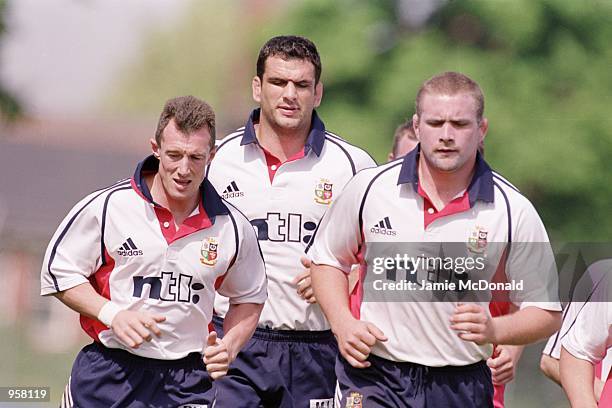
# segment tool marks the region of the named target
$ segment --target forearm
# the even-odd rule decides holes
[[[346,274],[333,266],[312,264],[311,271],[311,276],[313,289],[318,302],[333,330],[339,324],[352,318],[349,306],[348,295],[348,279]]]
[[[223,342],[226,344],[232,361],[253,334],[257,326],[261,312],[263,308],[263,304],[247,303],[242,304],[231,304],[225,317],[223,326],[224,332]]]
[[[53,295],[73,310],[83,315],[97,319],[101,308],[108,300],[96,292],[90,283],[87,282],[61,292],[57,293]]]
[[[559,360],[556,359],[548,355],[543,354],[541,358],[540,364],[540,368],[543,373],[550,379],[556,383],[561,386],[561,380],[559,366]]]
[[[530,344],[538,341],[551,335],[558,330],[561,324],[561,312],[550,311],[531,306],[511,314],[493,318],[495,328],[494,341],[496,344],[513,345],[521,345]]]
[[[576,358],[563,347],[561,351],[560,372],[561,382],[572,407],[581,407],[595,408],[597,405],[593,389],[594,379],[594,367],[590,362]]]

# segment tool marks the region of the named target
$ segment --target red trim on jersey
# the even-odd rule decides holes
[[[227,272],[217,278],[214,285],[215,291],[221,286],[226,276]]]
[[[469,210],[470,206],[469,194],[467,190],[463,193],[463,195],[454,199],[447,204],[442,210],[438,211],[431,202],[426,192],[422,188],[419,181],[417,190],[418,194],[423,198],[424,210],[424,228],[426,228],[435,220],[442,217],[459,213]]]
[[[89,281],[96,292],[102,296],[110,300],[111,299],[110,286],[110,277],[115,265],[114,260],[105,249],[105,254],[107,261],[107,263],[99,268],[96,272],[89,277]],[[96,319],[81,315],[80,316],[80,322],[81,326],[86,333],[96,341],[100,341],[98,336],[100,332],[108,329],[105,325]]]
[[[504,408],[505,406],[504,396],[505,388],[505,384],[499,384],[495,385],[494,383],[494,389],[493,404],[494,408]]]
[[[365,247],[365,242],[360,249],[357,255],[358,262],[359,264],[357,281],[353,289],[349,295],[349,306],[351,313],[356,319],[360,319],[360,312],[361,306],[363,299],[363,290],[364,292],[363,284],[367,270],[367,266],[364,261]]]
[[[164,207],[156,206],[154,208],[160,227],[162,233],[168,244],[169,244],[181,238],[203,229],[209,228],[212,224],[201,202],[198,204],[199,213],[186,218],[177,231],[174,219],[170,211]]]
[[[612,407],[612,371],[611,369],[606,380],[599,400],[598,407],[604,407],[608,408]],[[600,372],[601,370],[601,361],[600,363]],[[600,374],[601,376],[601,371]]]
[[[492,291],[492,298],[489,304],[489,309],[492,317],[502,316],[510,313],[510,308],[511,304],[508,291]],[[508,247],[506,247],[500,258],[500,261],[491,282],[500,283],[507,283],[508,281],[505,271],[507,257],[508,251]],[[504,399],[505,385],[500,384],[498,385],[494,385],[494,396],[493,400],[494,408],[504,408],[505,404]],[[494,344],[493,357],[497,356],[498,352],[497,346]]]
[[[271,153],[262,147],[265,156],[268,173],[271,184],[272,183],[275,175],[278,170],[282,164],[297,160],[305,157],[305,149],[303,148],[298,152],[294,155],[288,158],[285,162],[281,162],[281,160],[276,157]],[[272,166],[275,166],[275,169],[272,169]]]

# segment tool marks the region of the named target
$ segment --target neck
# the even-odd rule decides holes
[[[289,129],[291,130],[280,129],[268,123],[263,119],[259,124],[255,124],[255,131],[259,144],[282,162],[295,155],[303,149],[308,138],[310,123],[306,129]]]
[[[165,191],[160,178],[157,173],[156,174],[145,177],[145,181],[147,184],[153,200],[157,203],[170,211],[174,219],[177,226],[182,224],[182,223],[195,209],[198,206],[200,199],[199,195],[195,195],[191,200],[173,200]]]
[[[473,176],[475,170],[475,166],[466,166],[454,172],[446,172],[440,171],[432,167],[421,155],[418,166],[418,172],[421,188],[426,192],[432,203],[438,210],[442,209],[460,193],[466,190]]]

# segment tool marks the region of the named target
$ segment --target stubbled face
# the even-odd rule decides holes
[[[261,110],[260,123],[266,122],[270,126],[282,132],[306,130],[310,129],[311,116],[314,109],[320,105],[323,89],[321,82],[315,85],[315,69],[313,64],[307,60],[293,59],[285,60],[277,56],[272,56],[266,59],[263,78],[254,77],[252,84],[254,100],[259,103]]]
[[[421,144],[421,152],[427,166],[434,171],[446,173],[456,172],[473,165],[478,147],[484,140],[488,125],[485,118],[478,122],[476,112],[476,101],[470,93],[463,92],[453,95],[447,95],[431,93],[425,93],[420,101],[421,115],[414,115],[415,132]]]
[[[153,152],[159,159],[160,163],[157,175],[160,179],[163,191],[161,191],[162,197],[154,197],[155,201],[180,204],[187,204],[198,200],[199,192],[199,187],[204,178],[206,167],[216,152],[210,148],[210,141],[211,137],[207,126],[188,135],[178,130],[173,118],[163,131],[161,145],[158,145],[153,138],[151,142]]]

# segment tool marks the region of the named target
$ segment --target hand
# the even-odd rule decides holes
[[[153,333],[158,337],[162,334],[157,324],[166,320],[164,316],[141,311],[122,310],[114,317],[111,323],[111,328],[122,343],[132,348],[137,348],[145,341],[150,341]]]
[[[370,362],[366,361],[370,353],[372,346],[378,341],[387,341],[387,337],[384,334],[378,327],[371,323],[352,318],[344,321],[334,330],[334,334],[336,335],[339,349],[343,357],[355,368],[366,368],[370,366]]]
[[[310,270],[311,263],[310,259],[305,257],[301,257],[300,261],[306,270],[297,276],[292,282],[293,284],[297,286],[297,291],[298,295],[304,299],[307,303],[312,304],[316,303],[316,299],[314,293],[311,283]]]
[[[208,334],[207,345],[204,351],[204,361],[206,365],[206,368],[213,381],[226,375],[229,369],[229,365],[234,358],[231,357],[227,346],[222,339],[218,339],[216,331],[213,331]]]
[[[487,360],[487,364],[491,371],[493,383],[496,385],[500,385],[505,384],[513,380],[516,368],[512,353],[510,351],[507,346],[501,345],[495,346],[494,355]]]
[[[495,330],[493,320],[487,312],[482,306],[475,304],[459,304],[455,309],[454,313],[450,319],[452,329],[458,332],[458,336],[465,341],[471,341],[477,344],[482,345],[489,343],[495,343]]]

